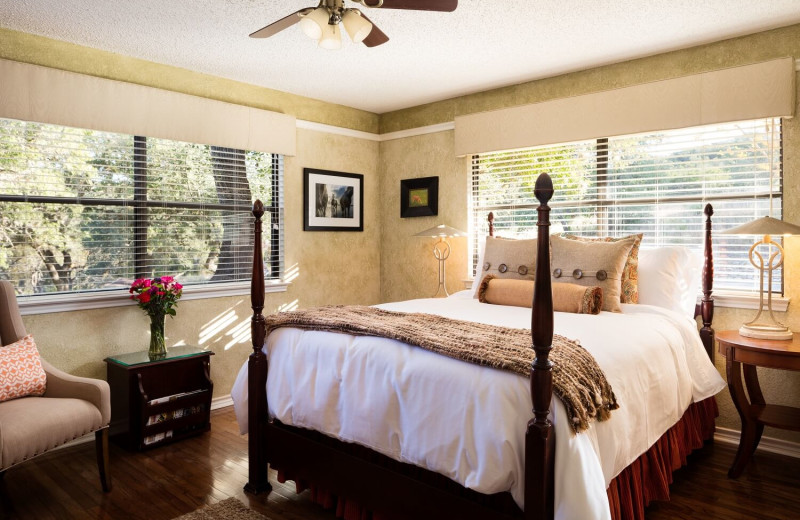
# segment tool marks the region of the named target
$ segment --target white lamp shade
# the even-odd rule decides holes
[[[322,37],[324,29],[328,24],[330,16],[330,14],[325,7],[318,7],[300,20],[299,24],[304,33],[312,39],[318,40]]]
[[[321,39],[319,41],[319,47],[333,50],[340,49],[342,45],[341,34],[338,24],[333,25],[327,24],[323,30]]]
[[[354,43],[360,43],[369,35],[374,25],[361,16],[360,12],[356,10],[347,10],[342,19],[343,24],[347,32]]]

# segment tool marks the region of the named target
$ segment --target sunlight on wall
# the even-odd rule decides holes
[[[291,266],[285,269],[284,276],[284,282],[291,282],[299,277],[299,264],[296,263]]]
[[[207,323],[202,326],[199,336],[199,344],[202,345],[206,343],[216,335],[220,333],[227,327],[236,321],[237,316],[235,311],[229,308]]]
[[[299,301],[300,300],[296,299],[291,302],[282,304],[277,308],[277,312],[284,312],[296,310],[299,308]]]
[[[250,331],[251,317],[248,316],[240,322],[228,330],[225,334],[225,336],[231,336],[232,339],[222,348],[226,351],[238,343],[250,342],[251,336]]]

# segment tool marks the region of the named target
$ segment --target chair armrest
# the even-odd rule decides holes
[[[44,397],[57,398],[75,398],[87,401],[95,405],[100,411],[103,425],[109,424],[111,412],[110,397],[110,387],[106,381],[90,378],[74,376],[54,367],[42,359],[42,365],[47,375],[46,390]]]

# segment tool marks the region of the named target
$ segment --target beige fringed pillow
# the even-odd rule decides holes
[[[486,275],[479,286],[479,302],[485,303],[523,307],[531,308],[535,282],[528,280],[499,279],[492,275]],[[603,293],[601,287],[586,287],[575,284],[565,283],[552,283],[552,290],[554,311],[561,312],[591,314],[598,314],[602,308],[603,302]]]
[[[551,236],[551,276],[553,282],[563,282],[576,284],[589,287],[598,286],[603,289],[603,310],[621,313],[620,302],[621,280],[628,255],[637,237],[630,237],[613,242],[590,242],[570,240],[556,236]]]
[[[486,275],[492,275],[497,278],[501,278],[521,280],[533,280],[536,262],[536,239],[527,239],[519,240],[491,237],[487,237],[483,257],[483,264],[478,266],[476,276],[482,280]],[[474,297],[478,297],[477,290]]]
[[[590,242],[615,242],[631,238],[636,239],[628,255],[624,268],[622,276],[620,292],[620,299],[621,303],[639,303],[638,274],[638,256],[643,234],[636,234],[625,237],[617,238],[608,237],[598,238],[586,238],[568,234],[561,234],[562,238],[579,241]]]

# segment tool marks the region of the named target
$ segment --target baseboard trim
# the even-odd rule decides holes
[[[757,450],[796,458],[800,458],[800,444],[793,442],[770,437],[762,437]],[[738,446],[740,438],[740,431],[721,427],[717,427],[714,436],[715,441],[727,444]]]
[[[210,408],[211,410],[215,410],[226,407],[234,405],[231,395],[227,394],[216,398],[212,398]]]

